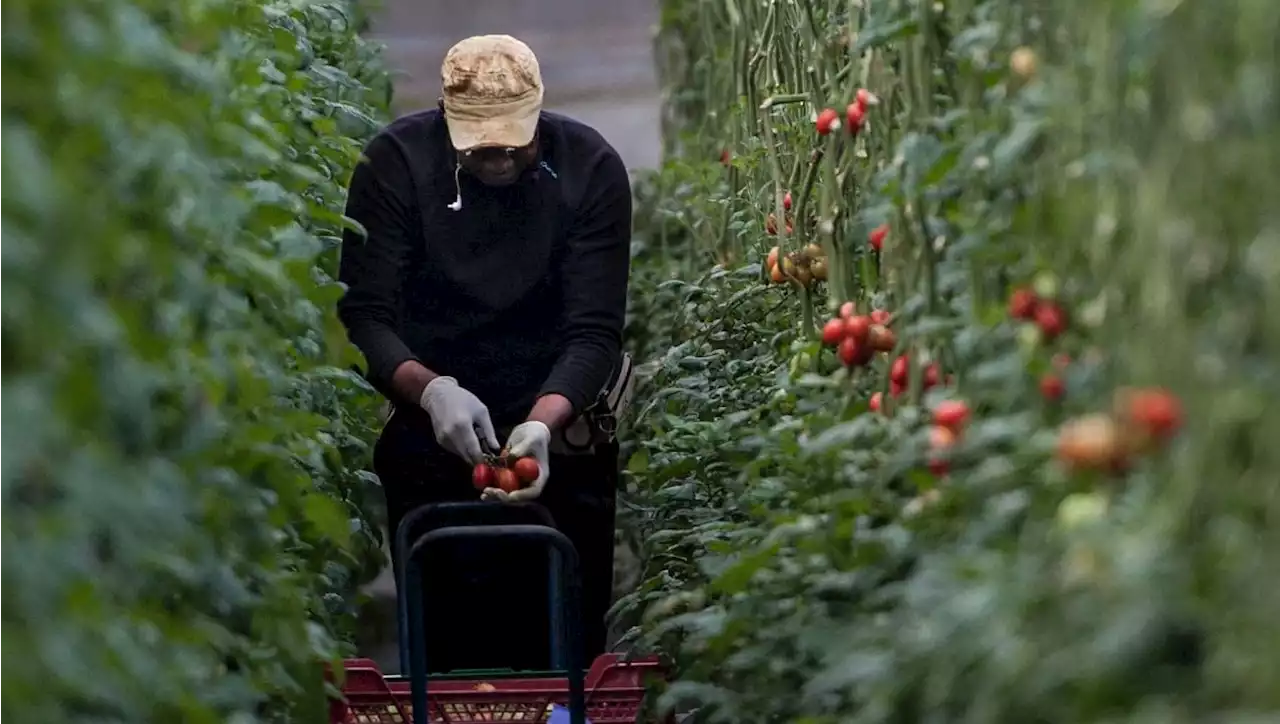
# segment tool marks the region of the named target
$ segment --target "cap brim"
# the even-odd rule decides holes
[[[451,142],[454,148],[461,151],[490,147],[517,148],[528,145],[535,137],[539,115],[539,109],[535,108],[521,115],[479,120],[451,118],[446,112],[446,120]]]

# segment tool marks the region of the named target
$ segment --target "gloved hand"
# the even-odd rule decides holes
[[[483,500],[499,500],[503,502],[515,502],[533,500],[539,497],[542,493],[549,475],[549,447],[552,433],[544,423],[536,421],[529,421],[516,426],[512,431],[507,443],[507,454],[514,457],[532,457],[538,462],[539,476],[525,488],[509,493],[496,488],[487,488],[482,495]]]
[[[446,450],[460,456],[473,466],[483,460],[482,438],[492,451],[498,448],[496,436],[487,408],[475,395],[458,385],[456,378],[440,376],[428,383],[421,396],[420,405],[430,417],[437,442]]]

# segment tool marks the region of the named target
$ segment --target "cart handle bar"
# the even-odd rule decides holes
[[[394,572],[398,594],[396,598],[399,642],[400,672],[406,673],[410,670],[408,637],[409,625],[409,611],[406,598],[405,560],[410,546],[410,534],[429,518],[438,518],[428,530],[453,525],[486,525],[503,524],[510,521],[514,513],[528,511],[544,525],[555,528],[551,514],[543,506],[533,503],[506,504],[495,502],[469,501],[449,501],[419,506],[413,509],[402,520],[394,533],[393,548],[398,567]]]
[[[571,645],[567,646],[570,724],[585,724],[585,689],[580,615],[579,610],[580,586],[578,553],[570,540],[560,531],[540,525],[497,525],[493,526],[454,526],[434,529],[421,536],[413,545],[406,562],[407,579],[419,584],[407,586],[408,606],[410,611],[421,611],[426,587],[419,560],[425,550],[437,542],[464,539],[498,538],[544,544],[559,552],[565,575],[559,576],[562,603],[566,608],[567,637]],[[410,616],[410,681],[413,710],[413,724],[428,724],[426,643],[423,634],[421,616]]]

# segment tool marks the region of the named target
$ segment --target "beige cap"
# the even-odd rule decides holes
[[[442,65],[442,88],[446,121],[453,146],[460,150],[484,147],[520,147],[532,142],[543,100],[543,87],[537,58],[525,43],[506,35],[483,35],[464,39],[448,50]]]

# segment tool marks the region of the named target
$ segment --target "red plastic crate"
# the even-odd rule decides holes
[[[533,678],[512,678],[432,680],[428,685],[429,719],[432,724],[478,724],[492,722],[523,722],[534,724],[546,722],[553,704],[568,705],[568,683],[565,677]],[[332,702],[329,724],[409,724],[412,710],[408,677],[385,678],[371,659],[349,659],[344,661],[345,679],[342,689],[347,702]],[[662,675],[661,665],[655,656],[628,660],[617,654],[603,654],[594,661],[585,678],[587,716],[593,724],[633,724],[638,723],[646,676]]]

